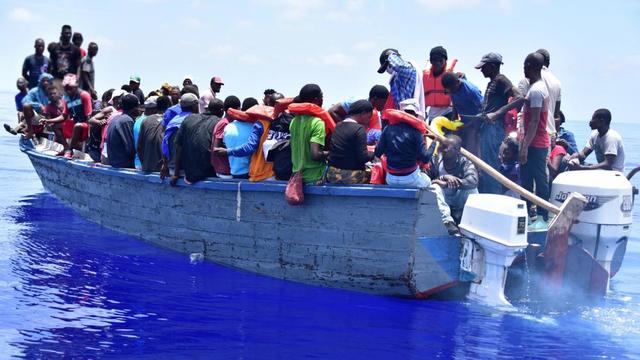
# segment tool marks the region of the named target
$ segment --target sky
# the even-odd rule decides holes
[[[137,74],[142,78],[141,87],[146,93],[164,83],[181,84],[185,75],[191,75],[203,91],[213,75],[221,76],[225,83],[220,96],[261,97],[265,88],[273,88],[289,96],[295,96],[305,83],[318,83],[324,91],[325,106],[349,98],[367,98],[370,87],[376,84],[388,85],[388,74],[377,74],[380,52],[386,48],[397,48],[405,59],[412,60],[421,67],[426,66],[430,48],[440,45],[448,49],[449,59],[458,58],[457,71],[464,72],[469,80],[484,91],[488,82],[475,67],[484,53],[497,52],[503,56],[502,72],[516,84],[523,76],[523,61],[527,54],[544,47],[552,54],[550,68],[562,83],[562,109],[568,120],[587,121],[595,109],[606,107],[612,111],[614,122],[640,122],[632,105],[639,97],[636,92],[640,81],[640,0],[585,1],[559,0],[370,0],[248,0],[226,1],[115,0],[98,2],[58,1],[21,1],[3,0],[0,4],[0,48],[5,49],[0,60],[0,90],[14,91],[24,58],[33,53],[33,41],[41,36],[47,43],[58,40],[61,25],[68,24],[84,35],[84,49],[91,40],[98,43],[100,50],[95,60],[97,88],[100,92],[127,83],[130,75]]]

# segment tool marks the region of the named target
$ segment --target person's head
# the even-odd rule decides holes
[[[180,98],[180,106],[182,110],[182,111],[189,112],[197,114],[199,111],[198,102],[198,98],[195,94],[188,92],[190,93],[184,93]]]
[[[125,90],[119,89],[112,91],[111,97],[108,103],[117,109],[121,109],[121,99],[124,95],[128,94]]]
[[[77,76],[74,74],[66,74],[63,79],[62,84],[64,88],[65,93],[70,97],[75,97],[78,93],[78,85]]]
[[[172,87],[169,83],[166,82],[162,84],[160,89],[162,93],[163,96],[170,96]]]
[[[267,101],[264,101],[265,105],[274,107],[276,105],[277,101],[284,98],[284,95],[281,93],[276,92],[264,97],[266,98],[262,99]]]
[[[120,97],[120,108],[122,109],[123,113],[127,114],[133,118],[136,118],[139,114],[139,105],[140,105],[138,97],[133,94],[126,94]]]
[[[398,50],[392,48],[388,48],[388,49],[383,50],[379,58],[380,65],[377,71],[377,72],[381,74],[385,72],[391,73],[391,69],[388,67],[389,63],[388,59],[391,54],[395,54],[399,56],[400,56]]]
[[[418,112],[419,105],[416,99],[412,98],[410,98],[400,102],[399,107],[400,110],[409,114],[413,116],[417,116]]]
[[[64,45],[68,45],[70,43],[72,36],[72,29],[70,25],[66,24],[62,26],[61,31],[60,40]]]
[[[524,73],[526,78],[530,80],[530,84],[536,81],[541,77],[541,72],[544,62],[544,57],[539,53],[529,53],[525,59],[524,64]]]
[[[299,98],[300,102],[305,103],[312,103],[322,107],[323,101],[323,94],[321,88],[316,84],[305,84],[301,89],[299,94]]]
[[[129,80],[129,85],[131,89],[131,91],[135,91],[135,90],[139,89],[141,80],[139,76],[136,75],[132,75]]]
[[[460,87],[461,83],[459,78],[456,74],[449,72],[446,73],[442,75],[441,81],[442,85],[449,94],[457,92]]]
[[[180,98],[181,94],[182,96],[180,88],[177,86],[172,86],[169,95],[173,104],[175,105],[179,103]]]
[[[188,75],[184,77],[183,82],[183,86],[189,85],[193,85],[193,83],[192,76]]]
[[[188,94],[192,94],[196,96],[197,97],[199,97],[199,93],[198,88],[194,85],[186,85],[188,86],[184,86],[181,91],[181,95]]]
[[[560,129],[560,128],[565,121],[565,117],[562,111],[558,111],[558,116],[554,118],[554,121],[556,130]]]
[[[24,104],[23,107],[23,111],[22,109],[23,114],[26,119],[31,119],[35,114],[33,107],[31,104]]]
[[[462,141],[460,137],[454,134],[448,134],[442,142],[441,150],[443,159],[446,160],[453,160],[459,157]]]
[[[249,98],[245,98],[242,102],[241,111],[245,111],[254,106],[259,104],[258,100],[252,97],[247,97]]]
[[[90,42],[88,46],[88,48],[87,52],[89,57],[95,57],[97,54],[99,49],[97,43],[93,42]]]
[[[17,89],[21,92],[26,92],[28,89],[28,84],[27,80],[22,77],[19,77],[16,81],[16,85]]]
[[[147,98],[149,97],[156,96],[161,96],[162,94],[158,91],[160,90],[153,90],[148,93]]]
[[[47,94],[48,100],[49,98],[50,103],[55,104],[57,104],[61,98],[61,95],[57,88],[54,86],[50,86],[48,89]]]
[[[475,66],[476,69],[480,69],[484,77],[492,79],[500,73],[500,66],[503,64],[501,55],[497,53],[493,52],[486,54],[482,57],[480,62]]]
[[[40,87],[45,90],[52,84],[53,76],[47,73],[44,73],[40,75],[38,82]]]
[[[232,95],[225,97],[224,104],[224,109],[225,113],[229,108],[237,109],[238,111],[241,107],[241,103],[240,99],[236,96]]]
[[[156,102],[157,102],[157,113],[162,114],[170,107],[172,106],[172,102],[169,96],[159,96]]]
[[[602,108],[597,110],[593,113],[592,117],[589,123],[590,128],[593,130],[599,130],[597,131],[608,129],[610,126],[611,119],[612,117],[611,113],[608,109]]]
[[[215,76],[211,78],[210,83],[211,90],[215,93],[219,93],[221,89],[221,86],[224,85],[222,78],[219,76]]]
[[[358,100],[353,103],[350,107],[348,113],[349,118],[353,119],[358,123],[366,127],[370,121],[373,109],[373,105],[367,100]]]
[[[35,40],[34,45],[35,53],[36,55],[41,56],[44,52],[45,47],[45,43],[43,39],[39,38]]]
[[[445,48],[441,46],[438,46],[431,49],[429,56],[429,60],[431,65],[431,72],[434,76],[438,76],[444,72],[448,58],[447,52]]]
[[[549,67],[550,63],[550,54],[547,49],[542,48],[541,49],[537,49],[539,50],[535,51],[543,56],[543,62],[544,66]]]
[[[225,109],[224,108],[224,102],[221,100],[216,98],[212,100],[208,104],[207,108],[207,112],[212,115],[219,117],[223,117]]]
[[[517,161],[519,154],[519,144],[517,138],[512,136],[508,136],[502,141],[499,152],[499,157],[502,163],[506,164],[511,163]]]
[[[115,90],[116,89],[113,88],[109,89],[103,93],[101,99],[103,106],[106,106],[111,98],[113,93]]]
[[[272,100],[271,95],[275,94],[277,92],[273,89],[269,89],[271,88],[264,90],[263,95],[264,93],[263,101],[264,105],[270,106],[274,106],[275,105],[275,101],[274,100],[272,104]]]
[[[382,111],[389,95],[389,90],[385,86],[381,85],[375,85],[370,89],[369,96],[369,101],[372,105],[377,111]]]
[[[144,105],[144,114],[148,116],[157,113],[157,104],[158,96],[150,96],[145,100]]]
[[[80,48],[82,46],[83,40],[83,36],[81,33],[77,32],[74,32],[72,36],[72,43],[76,46]]]

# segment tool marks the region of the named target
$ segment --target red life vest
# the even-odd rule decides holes
[[[425,98],[425,105],[428,106],[444,107],[451,106],[451,101],[450,96],[446,94],[441,82],[442,75],[446,72],[452,72],[457,64],[457,59],[453,59],[450,64],[448,61],[445,67],[445,71],[436,77],[431,74],[431,66],[423,71],[423,82]]]
[[[237,109],[231,108],[230,107],[227,111],[227,115],[231,118],[238,121],[245,122],[254,123],[257,119],[253,119],[245,112]]]
[[[409,125],[413,127],[417,130],[422,134],[427,134],[427,129],[426,125],[424,121],[417,118],[410,114],[400,110],[388,109],[383,111],[383,118],[387,120],[391,126],[397,124],[404,123]]]
[[[270,122],[273,120],[274,108],[270,106],[262,105],[254,105],[245,112],[251,119],[256,120],[262,120]]]
[[[288,98],[284,98],[276,100],[276,103],[274,107],[274,112],[273,117],[274,119],[278,117],[282,112],[286,111],[289,105],[293,103],[294,98],[290,97]]]
[[[307,115],[316,117],[322,120],[325,126],[325,134],[327,135],[331,134],[334,130],[336,125],[332,118],[328,112],[317,105],[312,103],[293,103],[289,105],[288,109],[292,114],[299,115]]]

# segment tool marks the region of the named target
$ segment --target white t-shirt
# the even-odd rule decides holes
[[[547,87],[548,92],[549,96],[549,105],[548,112],[549,114],[547,124],[547,132],[550,134],[556,133],[554,117],[556,105],[557,101],[561,101],[561,84],[559,80],[555,76],[547,67],[543,67],[541,72],[541,76]]]
[[[616,155],[616,159],[612,165],[612,170],[623,172],[624,168],[625,156],[622,138],[618,132],[610,128],[604,136],[599,136],[598,130],[593,130],[589,138],[585,147],[594,151],[595,152],[598,163],[605,161],[605,155]]]

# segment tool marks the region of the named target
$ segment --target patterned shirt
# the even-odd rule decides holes
[[[390,91],[397,108],[398,108],[401,101],[413,98],[415,90],[417,71],[409,62],[405,61],[399,56],[396,54],[390,54],[388,58],[389,66],[394,72],[394,73],[390,80]]]

